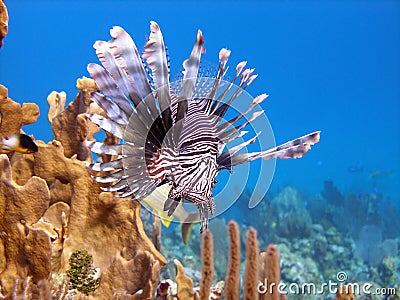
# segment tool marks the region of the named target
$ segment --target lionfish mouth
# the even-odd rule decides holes
[[[88,114],[87,117],[101,128],[120,139],[120,144],[111,145],[98,142],[87,142],[87,146],[95,153],[117,156],[116,160],[90,164],[89,168],[97,175],[93,177],[96,181],[109,184],[104,190],[117,193],[119,197],[131,197],[140,200],[148,196],[167,178],[176,183],[176,189],[185,193],[181,196],[198,206],[202,219],[202,232],[207,228],[208,214],[215,211],[212,195],[215,179],[220,170],[230,170],[234,167],[261,158],[265,160],[273,158],[298,158],[307,152],[313,144],[319,141],[319,131],[314,132],[267,150],[243,153],[238,152],[258,139],[258,135],[228,149],[225,145],[238,140],[248,131],[242,130],[265,112],[261,110],[253,112],[269,95],[261,94],[254,98],[246,110],[240,111],[228,121],[224,118],[229,107],[256,78],[252,68],[246,68],[246,61],[238,62],[232,80],[226,84],[224,80],[228,68],[227,64],[231,51],[224,48],[219,52],[219,63],[217,73],[206,81],[201,81],[200,58],[205,51],[203,34],[199,29],[190,57],[183,62],[183,76],[177,85],[170,81],[169,61],[160,28],[153,20],[150,24],[150,35],[141,56],[134,42],[126,31],[117,25],[110,30],[112,38],[109,42],[97,41],[93,46],[102,65],[88,64],[88,70],[101,92],[91,93],[91,99],[104,110],[106,116],[98,114]],[[181,199],[174,197],[165,201],[172,215]],[[166,147],[163,146],[163,140],[167,140]]]

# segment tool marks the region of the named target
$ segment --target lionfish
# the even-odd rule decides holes
[[[231,170],[235,166],[261,158],[266,160],[272,158],[298,158],[307,152],[313,144],[319,141],[320,132],[316,131],[268,150],[250,153],[237,153],[243,148],[256,140],[257,136],[236,146],[224,151],[226,144],[242,137],[245,132],[241,130],[261,115],[263,111],[254,112],[248,119],[244,117],[267,98],[266,93],[255,97],[247,109],[229,120],[224,121],[224,116],[232,103],[251,83],[258,76],[253,74],[254,69],[245,68],[246,62],[237,63],[235,74],[230,82],[224,81],[228,67],[227,62],[231,52],[224,48],[219,51],[219,64],[214,77],[201,81],[199,71],[200,59],[205,50],[202,32],[198,31],[195,43],[190,55],[183,63],[182,79],[178,84],[170,82],[170,73],[169,60],[159,25],[153,20],[150,24],[150,35],[141,56],[131,36],[122,28],[117,25],[110,30],[111,41],[96,41],[94,47],[102,66],[92,63],[86,68],[102,92],[94,92],[90,97],[105,111],[107,118],[93,113],[87,117],[101,128],[119,138],[121,143],[112,145],[96,142],[86,142],[92,151],[99,154],[118,155],[117,159],[107,162],[90,164],[89,168],[98,174],[94,178],[97,182],[109,184],[103,190],[114,192],[120,197],[130,197],[140,200],[148,196],[159,186],[169,183],[171,187],[163,208],[171,216],[179,204],[186,199],[196,205],[200,214],[202,232],[207,228],[209,214],[214,214],[215,206],[212,192],[216,182],[216,176],[223,169]]]

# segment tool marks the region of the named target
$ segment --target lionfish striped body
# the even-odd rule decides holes
[[[109,42],[99,41],[93,45],[104,68],[96,64],[88,64],[88,70],[103,93],[93,92],[92,99],[106,112],[108,118],[93,114],[87,116],[91,121],[122,140],[121,144],[111,145],[95,142],[88,142],[88,146],[96,153],[118,155],[118,159],[108,162],[92,164],[88,166],[101,175],[93,178],[99,182],[110,184],[103,190],[117,192],[120,197],[132,197],[139,200],[150,195],[158,186],[168,183],[171,187],[163,209],[171,215],[179,203],[185,199],[195,204],[199,208],[202,225],[201,232],[207,228],[208,214],[213,214],[215,209],[212,192],[219,171],[223,169],[231,170],[234,166],[260,158],[293,158],[300,157],[309,150],[311,145],[319,141],[319,132],[312,133],[269,150],[252,153],[236,153],[255,141],[257,136],[224,152],[224,146],[229,142],[242,137],[245,132],[241,130],[264,112],[254,112],[245,122],[239,123],[254,108],[267,98],[266,94],[258,95],[246,110],[229,121],[224,121],[223,118],[230,105],[256,77],[253,73],[254,69],[245,69],[246,62],[239,63],[236,68],[236,74],[229,84],[223,81],[227,69],[226,64],[231,52],[223,48],[219,54],[219,67],[215,77],[201,80],[198,76],[201,55],[205,52],[203,34],[198,30],[196,41],[190,56],[183,64],[183,79],[178,83],[170,83],[168,61],[161,31],[157,23],[151,21],[150,28],[151,34],[141,57],[131,37],[120,27],[115,27],[110,31],[112,38]],[[238,78],[240,81],[238,86],[233,84]]]

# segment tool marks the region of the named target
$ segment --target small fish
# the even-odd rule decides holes
[[[200,215],[198,212],[192,213],[186,211],[181,202],[176,208],[173,214],[169,215],[164,209],[165,201],[168,197],[169,192],[172,186],[168,184],[163,184],[155,189],[149,196],[144,198],[141,202],[145,207],[149,208],[157,213],[163,225],[168,228],[175,216],[181,224],[181,231],[182,239],[185,244],[189,241],[191,230],[194,224],[198,223],[200,220]]]
[[[393,176],[393,171],[384,171],[377,169],[378,170],[371,171],[369,174],[368,179],[370,180],[374,180],[386,178]]]
[[[364,166],[362,162],[360,161],[357,162],[357,163],[349,167],[348,168],[348,172],[353,173],[360,173],[364,171]]]
[[[105,111],[107,117],[96,114],[88,114],[87,118],[104,130],[120,138],[121,144],[109,145],[98,142],[87,141],[87,146],[95,153],[119,156],[115,161],[90,164],[89,168],[98,174],[92,178],[99,182],[109,184],[104,190],[114,192],[120,197],[130,197],[142,201],[161,185],[169,182],[170,188],[163,207],[159,207],[160,203],[156,203],[157,209],[167,211],[167,216],[172,216],[183,201],[188,201],[196,205],[200,213],[201,233],[207,229],[209,214],[213,215],[215,211],[213,191],[218,173],[223,170],[232,171],[234,167],[257,159],[269,159],[278,158],[285,159],[302,157],[320,138],[320,131],[315,131],[271,149],[250,153],[240,153],[240,150],[255,142],[259,134],[227,150],[226,144],[239,139],[247,132],[244,128],[265,112],[261,111],[252,112],[269,96],[265,93],[255,97],[246,110],[239,112],[230,120],[227,113],[231,105],[256,78],[253,68],[246,68],[247,61],[238,62],[232,80],[226,81],[227,64],[231,51],[224,48],[220,50],[218,68],[214,75],[208,78],[201,78],[200,63],[201,57],[205,52],[203,33],[199,29],[190,56],[183,63],[183,79],[175,83],[170,81],[170,73],[169,60],[160,27],[156,22],[150,21],[150,37],[141,56],[133,40],[123,28],[116,26],[110,30],[111,41],[96,41],[94,47],[102,66],[92,63],[86,68],[102,92],[93,92],[90,98]]]
[[[3,137],[0,143],[0,146],[2,150],[11,151],[15,151],[24,154],[28,154],[33,153],[38,151],[38,147],[37,146],[32,139],[32,138],[27,135],[23,134],[12,134],[7,137]]]

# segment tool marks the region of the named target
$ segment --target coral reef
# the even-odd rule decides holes
[[[276,289],[271,288],[272,293],[268,296],[269,290],[265,289],[264,293],[260,293],[260,287],[266,278],[272,282],[277,283],[280,279],[279,253],[276,245],[268,245],[266,252],[260,253],[257,238],[257,232],[254,228],[250,228],[246,234],[246,254],[243,286],[242,291],[243,296],[241,296],[240,284],[241,278],[240,268],[241,264],[240,253],[240,232],[238,224],[231,220],[228,224],[227,229],[230,236],[229,255],[229,263],[226,272],[225,281],[213,281],[214,273],[213,267],[214,261],[212,234],[208,230],[203,236],[201,245],[202,261],[201,259],[202,273],[200,281],[200,287],[196,287],[193,281],[188,274],[188,270],[176,259],[174,260],[176,267],[176,283],[168,279],[161,282],[157,294],[156,299],[228,299],[234,300],[245,299],[250,299],[254,300],[259,299],[286,299],[285,295],[281,295]],[[265,261],[260,269],[259,267],[261,260]]]
[[[178,296],[178,299],[187,299],[189,300],[194,299],[195,295],[195,291],[193,289],[193,282],[191,278],[185,275],[184,267],[182,265],[178,260],[174,260],[176,267],[177,272],[176,273],[177,291],[176,295]]]
[[[131,254],[125,253],[118,253],[113,259],[110,266],[102,275],[100,285],[99,287],[93,295],[95,299],[118,299],[122,297],[122,299],[152,299],[153,296],[159,284],[159,273],[162,266],[166,262],[157,260],[151,252],[139,250],[140,243],[139,246],[129,250],[135,252]],[[123,252],[128,250],[123,248]]]
[[[344,197],[337,187],[334,184],[332,180],[328,180],[324,182],[323,192],[322,190],[321,195],[331,203],[332,203],[336,205],[343,205],[345,200]]]
[[[259,251],[259,247],[257,237],[257,233],[254,228],[250,228],[246,234],[246,260],[244,280],[243,293],[243,299],[250,300],[257,299],[259,294],[257,288],[256,281],[258,284],[259,274],[259,265],[258,261]]]
[[[230,300],[239,299],[240,287],[240,265],[241,261],[240,254],[240,232],[238,224],[231,220],[228,224],[227,229],[230,237],[229,260],[225,280],[226,285],[225,292],[225,299]]]
[[[77,80],[76,86],[79,90],[78,94],[72,102],[64,109],[66,98],[65,93],[52,92],[47,99],[50,106],[48,117],[52,127],[54,139],[61,142],[64,150],[64,155],[69,158],[75,154],[80,161],[90,161],[91,157],[90,151],[85,144],[85,140],[93,140],[93,135],[100,130],[97,126],[86,120],[86,114],[90,113],[99,112],[100,108],[90,100],[90,93],[98,91],[98,87],[93,80],[84,77]]]
[[[341,285],[338,289],[335,297],[334,300],[351,300],[355,298],[352,288],[349,284],[349,286],[345,285]]]
[[[398,240],[386,237],[381,225],[372,223],[352,227],[358,232],[356,239],[344,237],[340,227],[334,226],[337,221],[317,223],[312,208],[310,217],[307,204],[313,206],[308,199],[293,188],[286,188],[270,201],[261,204],[259,210],[263,216],[249,221],[263,229],[258,231],[232,221],[227,225],[228,241],[223,218],[213,220],[199,247],[198,235],[191,236],[187,247],[182,250],[179,230],[173,231],[178,238],[176,242],[164,233],[161,240],[161,226],[157,217],[153,216],[151,225],[148,211],[140,212],[140,204],[136,201],[118,199],[111,193],[100,191],[101,184],[94,182],[85,163],[93,161],[83,140],[94,140],[97,129],[84,115],[100,109],[88,99],[89,92],[97,89],[91,80],[83,78],[76,83],[80,90],[74,101],[65,108],[66,96],[63,92],[50,94],[48,100],[50,107],[48,117],[54,133],[61,141],[44,142],[35,141],[40,150],[33,154],[8,153],[0,155],[0,267],[1,295],[12,298],[100,299],[197,299],[286,299],[273,288],[281,278],[286,282],[301,283],[312,282],[318,283],[330,278],[340,270],[346,270],[367,282],[377,282],[376,287],[389,286],[398,281]],[[0,87],[1,96],[0,111],[2,117],[1,134],[20,133],[22,126],[36,121],[39,111],[35,104],[19,104],[9,99],[7,89]],[[79,249],[85,249],[92,257],[95,270],[91,288],[79,290],[77,285],[71,285],[67,273],[70,268],[71,255]],[[350,208],[349,199],[358,201],[364,208],[375,199],[371,196],[351,197],[344,195],[340,202]],[[241,263],[241,230],[246,231],[246,259]],[[273,292],[260,294],[258,285],[264,278],[268,284],[265,288]],[[325,188],[325,197],[333,199],[335,189],[333,184]],[[274,241],[276,245],[269,245],[265,252],[259,253],[258,242],[265,244]],[[315,299],[311,296],[296,295],[289,299]],[[174,264],[174,271],[170,266],[164,267],[167,261],[159,250]],[[153,242],[148,238],[144,230],[144,225],[148,227],[147,232],[153,234]],[[117,142],[113,136],[107,136],[106,141],[111,144]],[[337,299],[348,297],[338,291]],[[363,262],[368,259],[371,264],[369,269]],[[369,245],[367,253],[362,251],[364,245]],[[373,235],[375,243],[366,243]],[[320,194],[319,199],[329,201]],[[225,254],[228,248],[229,252],[228,261]],[[113,159],[104,155],[103,160]],[[225,281],[217,281],[225,276]],[[160,281],[160,273],[164,280]]]
[[[273,243],[278,245],[281,255],[282,281],[287,282],[300,283],[311,282],[318,283],[333,279],[339,271],[344,271],[354,280],[369,282],[374,282],[379,287],[391,286],[399,281],[400,270],[399,248],[399,227],[396,227],[398,221],[399,210],[394,201],[375,193],[344,194],[330,181],[325,183],[323,191],[319,194],[311,197],[303,195],[291,187],[284,188],[277,195],[266,197],[248,216],[246,222],[258,229],[260,242],[266,244]],[[301,295],[292,295],[290,299],[306,299]],[[241,228],[242,232],[249,228],[242,223]],[[297,233],[291,236],[288,228]],[[308,234],[301,233],[304,228]],[[238,202],[247,202],[245,198]]]
[[[86,165],[94,160],[85,141],[95,141],[99,128],[87,118],[90,113],[107,117],[103,110],[90,99],[90,93],[100,90],[93,80],[83,77],[75,82],[79,93],[68,106],[65,92],[51,92],[48,97],[49,110],[47,115],[54,137],[52,142],[35,141],[40,150],[32,155],[0,150],[0,299],[155,299],[160,300],[237,299],[270,300],[287,299],[275,289],[280,281],[300,284],[325,282],[334,278],[338,271],[346,271],[349,276],[346,286],[339,287],[335,299],[354,299],[356,291],[344,289],[352,284],[370,284],[372,289],[392,287],[396,294],[383,296],[360,293],[356,299],[399,299],[400,266],[399,249],[400,223],[398,203],[376,192],[342,193],[332,180],[325,181],[321,193],[313,197],[307,197],[292,187],[286,187],[273,197],[269,194],[252,213],[248,213],[247,199],[241,199],[235,208],[241,211],[234,218],[252,226],[229,221],[226,234],[224,219],[214,219],[202,239],[196,234],[191,236],[187,247],[182,247],[179,230],[162,233],[159,218],[153,214],[151,225],[149,212],[141,211],[139,202],[129,199],[121,199],[101,190],[102,184],[94,181]],[[31,103],[20,104],[9,98],[7,88],[0,84],[0,138],[23,132],[22,126],[36,122],[40,114],[38,105]],[[8,29],[8,15],[4,1],[0,0],[0,48]],[[106,133],[104,144],[111,145],[119,143],[117,137]],[[317,295],[289,295],[289,299],[321,299]],[[98,161],[107,162],[115,157],[101,153]],[[259,252],[259,244],[268,246],[264,252]],[[241,246],[246,243],[246,250],[241,259]],[[245,191],[241,197],[246,198],[250,194]]]
[[[72,253],[69,262],[70,268],[67,272],[69,279],[69,284],[71,289],[75,289],[87,295],[91,294],[94,291],[98,288],[100,280],[97,270],[93,266],[93,258],[86,250],[82,249],[78,249]]]
[[[260,272],[261,278],[266,279],[268,283],[266,287],[269,292],[262,296],[266,296],[261,300],[278,300],[281,298],[278,290],[278,286],[280,282],[280,256],[276,245],[271,244],[267,246],[266,252],[264,252],[264,255],[260,258],[264,258],[264,260],[261,265],[262,265],[262,272]]]
[[[159,282],[159,271],[167,261],[157,250],[144,232],[140,217],[140,204],[136,201],[116,199],[113,194],[101,191],[98,183],[94,182],[83,160],[90,160],[85,154],[84,143],[73,143],[79,134],[92,136],[88,123],[76,120],[89,109],[80,106],[90,106],[88,92],[93,86],[86,80],[78,81],[77,87],[82,88],[72,104],[60,112],[60,108],[52,109],[52,124],[53,132],[62,134],[62,142],[54,141],[47,144],[36,140],[39,151],[33,155],[23,155],[12,153],[0,156],[1,179],[0,208],[1,212],[0,233],[0,276],[2,293],[6,296],[23,294],[28,281],[31,287],[29,291],[39,290],[39,283],[43,280],[47,281],[54,294],[65,294],[65,276],[71,254],[78,249],[85,248],[93,257],[93,264],[99,268],[101,276],[99,288],[89,297],[108,299],[121,295],[142,299],[146,293],[150,297],[154,294]],[[38,115],[37,105],[19,105],[8,98],[6,89],[1,87],[0,113],[3,117],[0,134],[19,133],[22,125],[35,121]],[[69,158],[65,154],[63,144],[67,146]],[[17,165],[20,172],[12,174]],[[67,135],[64,128],[70,128]]]
[[[212,233],[208,229],[203,235],[201,248],[202,250],[201,256],[202,258],[202,275],[200,285],[200,299],[205,299],[209,298],[210,290],[212,284],[214,272],[214,255],[213,250],[214,250]]]
[[[400,227],[399,208],[395,199],[385,198],[379,193],[360,193],[356,194],[351,192],[347,194],[342,194],[332,181],[325,181],[324,188],[321,193],[312,198],[307,201],[307,207],[310,213],[313,223],[318,223],[327,228],[333,226],[337,228],[342,233],[351,235],[354,239],[358,239],[361,232],[365,226],[376,226],[384,233],[383,240],[397,238],[400,234]]]
[[[390,286],[394,283],[399,281],[400,279],[396,273],[400,266],[399,265],[395,258],[397,256],[391,257],[393,256],[385,256],[382,261],[379,267],[381,273],[381,277],[384,281],[382,282],[384,286]]]
[[[395,239],[387,239],[383,240],[383,232],[381,228],[375,225],[365,225],[360,230],[358,239],[355,242],[355,252],[356,256],[366,262],[373,267],[377,267],[381,264],[383,259],[387,256],[392,257],[398,257],[398,241]]]
[[[219,257],[215,262],[215,270],[217,278],[223,278],[228,262],[228,257],[225,255],[228,251],[228,247],[229,241],[227,237],[226,226],[227,226],[226,222],[224,218],[215,218],[210,221],[209,228],[214,238],[214,257]]]
[[[21,105],[8,97],[8,89],[2,85],[0,85],[0,115],[1,119],[0,134],[0,138],[6,137],[11,134],[20,133],[22,126],[36,122],[39,115],[39,107],[34,103],[25,103]],[[0,154],[8,152],[0,149]]]
[[[300,285],[307,282],[313,282],[317,283],[323,281],[323,277],[322,277],[320,272],[318,266],[311,257],[304,257],[296,251],[292,251],[287,245],[283,244],[278,244],[279,250],[280,248],[281,259],[282,279],[287,282],[291,282],[296,283]],[[304,250],[309,248],[305,245]]]
[[[13,290],[15,277],[25,278],[29,276],[36,282],[49,277],[51,269],[50,260],[51,243],[50,238],[44,231],[32,228],[33,224],[39,221],[40,217],[44,214],[49,205],[50,199],[49,192],[46,183],[43,179],[37,177],[33,177],[23,186],[16,185],[12,179],[11,167],[8,157],[3,154],[0,157],[0,167],[2,171],[0,179],[0,244],[0,261],[2,262],[0,272],[0,276],[3,292],[7,293]]]
[[[305,199],[298,191],[290,187],[287,187],[281,191],[271,202],[274,208],[273,214],[275,215],[274,219],[276,220],[276,230],[279,237],[292,238],[306,238],[310,237],[312,224],[311,218],[304,204]]]
[[[385,300],[399,300],[400,298],[399,286],[397,283],[393,288],[394,292],[387,296]]]

